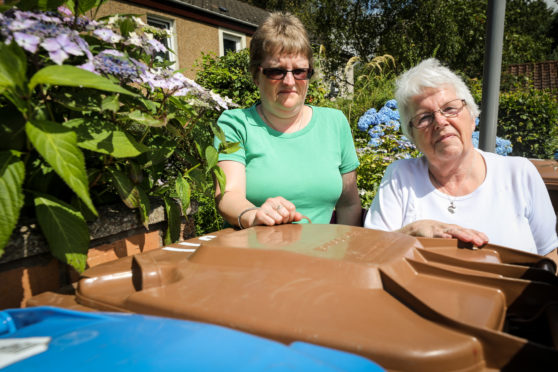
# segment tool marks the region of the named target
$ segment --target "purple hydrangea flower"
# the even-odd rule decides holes
[[[54,38],[49,38],[44,40],[41,44],[42,47],[49,52],[49,57],[56,63],[60,65],[68,58],[70,54],[78,56],[84,54],[81,48],[74,42],[70,38],[69,34],[62,34]]]
[[[41,39],[37,36],[20,32],[14,32],[13,36],[17,44],[24,49],[31,53],[36,53]]]
[[[67,17],[72,17],[73,15],[73,14],[70,9],[65,6],[61,5],[63,6],[59,6],[57,9],[60,14]]]
[[[77,66],[78,67],[85,70],[92,72],[96,74],[100,74],[96,71],[95,66],[95,65],[93,61],[89,61],[81,65]]]
[[[100,38],[102,40],[106,42],[115,43],[119,42],[123,39],[120,35],[115,33],[111,30],[107,28],[103,28],[105,29],[98,29],[93,31],[93,34]]]
[[[109,75],[113,75],[125,81],[139,82],[138,68],[120,52],[116,50],[105,50],[94,57],[93,62],[96,71]]]
[[[164,52],[163,53],[168,51],[164,44],[163,44],[156,39],[154,38],[148,38],[146,43],[144,47],[145,52],[149,55],[154,55],[160,52]]]
[[[10,22],[7,28],[12,32],[21,31],[27,30],[33,28],[37,23],[37,21],[30,19],[17,19]]]

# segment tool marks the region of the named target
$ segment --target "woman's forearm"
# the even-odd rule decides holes
[[[255,207],[255,205],[248,201],[243,194],[235,191],[228,191],[223,194],[217,195],[216,200],[217,208],[222,217],[232,226],[238,226],[238,218],[241,213],[247,209]],[[248,211],[241,216],[242,227],[251,226],[253,222],[256,210]]]

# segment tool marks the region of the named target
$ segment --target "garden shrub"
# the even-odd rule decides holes
[[[260,99],[258,90],[252,79],[249,69],[249,49],[244,49],[237,52],[229,52],[224,56],[218,57],[213,54],[209,53],[202,56],[200,61],[196,62],[198,70],[196,74],[196,82],[205,87],[214,91],[222,96],[227,97],[240,107],[245,108],[257,103]],[[321,105],[326,101],[327,90],[320,78],[311,78],[306,99],[306,104]],[[316,70],[319,65],[319,58],[315,58]]]
[[[249,69],[249,49],[244,49],[237,52],[228,51],[224,57],[218,57],[212,53],[204,53],[201,58],[195,65],[198,70],[196,74],[196,82],[205,87],[211,89],[222,96],[226,96],[241,107],[248,107],[259,101],[259,93],[252,79]]]
[[[167,50],[157,39],[157,33],[166,31],[147,26],[138,17],[114,15],[95,22],[81,15],[102,1],[55,1],[27,0],[18,4],[22,9],[3,6],[0,23],[0,255],[20,217],[36,218],[54,256],[83,271],[90,239],[86,219],[97,214],[95,206],[118,199],[138,212],[142,222],[147,228],[150,199],[156,198],[164,202],[168,224],[164,243],[178,241],[180,229],[180,212],[188,207],[192,190],[206,190],[212,187],[213,177],[224,186],[224,175],[217,165],[218,151],[212,147],[213,133],[224,136],[215,125],[216,117],[230,105],[219,96],[169,68],[169,62],[158,61],[157,54]],[[237,145],[224,142],[221,151],[236,151]]]
[[[395,67],[395,63],[390,55],[377,57],[367,64],[359,63],[358,59],[354,58],[348,62],[347,67],[354,64],[355,66],[354,77],[354,92],[352,97],[344,98],[338,98],[335,102],[335,107],[343,111],[350,123],[355,139],[362,139],[367,140],[366,134],[357,130],[358,120],[365,112],[371,108],[381,107],[384,103],[392,98],[394,89],[396,76],[394,71]]]
[[[502,92],[500,95],[498,125],[497,131],[498,135],[510,140],[513,145],[512,155],[522,156],[530,158],[551,159],[558,148],[558,98],[550,92],[529,87],[525,89]]]
[[[502,87],[499,97],[499,106],[497,132],[499,137],[509,140],[513,149],[511,155],[531,158],[550,159],[558,148],[558,93],[547,90],[539,90],[533,87],[532,80],[525,76],[519,77],[502,74]],[[472,79],[467,82],[477,103],[482,102],[482,82],[476,79]]]
[[[358,120],[357,127],[360,133],[366,133],[368,141],[361,138],[356,140],[358,154],[360,165],[357,171],[357,183],[363,207],[368,208],[373,200],[387,166],[395,160],[419,156],[419,152],[416,148],[400,131],[400,119],[396,100],[390,99],[378,110],[372,108],[366,111]]]

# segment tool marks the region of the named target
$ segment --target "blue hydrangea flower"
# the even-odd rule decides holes
[[[392,100],[388,100],[385,104],[385,107],[389,108],[393,110],[396,110],[398,108],[397,101],[394,99],[390,99]]]
[[[397,120],[391,120],[385,124],[385,127],[390,129],[394,131],[394,132],[398,132],[400,128],[400,122]]]
[[[513,149],[512,148],[511,141],[508,140],[503,138],[497,137],[496,140],[496,147],[495,149],[496,153],[501,155],[506,156],[511,153]]]
[[[400,120],[399,112],[396,110],[391,110],[393,109],[386,107],[388,106],[384,106],[380,109],[379,114],[380,114],[386,118],[388,119],[383,122],[387,122],[390,120]]]
[[[372,108],[367,111],[360,117],[358,122],[357,124],[357,128],[362,131],[367,131],[370,126],[378,124],[377,119],[377,113],[375,108]]]
[[[479,131],[474,131],[472,134],[472,142],[474,147],[477,148],[479,147]]]
[[[368,143],[369,146],[372,147],[377,147],[381,144],[381,140],[378,138],[371,138]]]

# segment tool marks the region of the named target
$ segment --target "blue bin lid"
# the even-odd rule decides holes
[[[297,341],[288,345],[224,327],[191,321],[124,313],[82,312],[51,307],[0,310],[0,368],[4,367],[3,371],[40,370],[77,368],[81,371],[93,370],[97,371],[108,367],[123,370],[146,371],[158,370],[173,371],[362,371],[376,372],[384,370],[368,359],[350,353]]]

